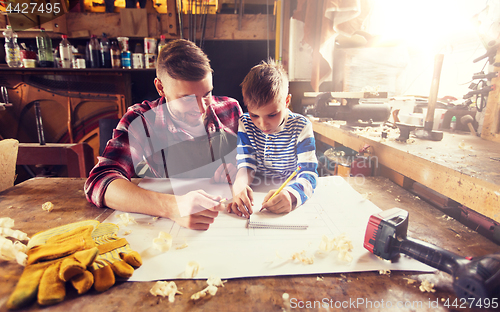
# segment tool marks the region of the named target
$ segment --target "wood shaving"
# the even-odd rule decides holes
[[[19,265],[25,266],[27,261],[27,246],[22,243],[18,241],[14,242],[0,235],[0,260],[11,261],[16,261]]]
[[[206,281],[208,285],[220,287],[224,287],[224,283],[228,282],[226,281],[228,280],[223,281],[218,277],[211,277]]]
[[[441,218],[447,221],[452,220],[453,220],[453,217],[451,217],[447,215],[443,215]]]
[[[188,247],[188,245],[189,244],[185,243],[181,245],[176,247],[177,250],[183,249]]]
[[[42,208],[44,211],[51,212],[54,208],[54,204],[51,202],[47,202],[43,204],[42,203]]]
[[[164,297],[168,296],[168,298],[169,302],[173,303],[175,300],[175,295],[178,294],[183,294],[182,292],[178,291],[176,284],[172,280],[171,282],[163,281],[159,281],[150,289],[150,293],[155,296],[160,296]]]
[[[228,281],[222,281],[220,278],[216,277],[211,277],[206,281],[208,285],[205,289],[204,289],[192,295],[191,298],[193,300],[198,300],[206,296],[208,292],[211,296],[215,296],[217,292],[218,288],[216,287],[224,287],[224,283]]]
[[[324,234],[320,243],[319,248],[319,252],[329,252],[333,250],[338,250],[338,258],[343,261],[347,262],[351,262],[353,258],[350,253],[353,248],[352,242],[347,235],[344,233],[336,237],[331,240]]]
[[[196,293],[191,296],[191,300],[198,300],[206,296],[208,292],[211,296],[215,296],[215,293],[216,295],[218,289],[216,286],[210,285],[204,289]]]
[[[409,278],[402,278],[408,281],[406,282],[410,285],[411,285],[417,282],[417,280]]]
[[[390,275],[391,271],[386,269],[381,269],[380,271],[379,269],[379,274],[382,275]]]
[[[318,276],[317,279],[317,281],[322,281],[325,279],[322,277]]]
[[[130,224],[137,224],[137,223],[134,217],[130,216],[130,214],[128,213],[123,213],[118,215],[119,219],[120,218],[119,226],[122,225],[126,227],[127,226]]]
[[[11,218],[7,217],[3,217],[1,218],[0,219],[0,227],[5,228],[13,228],[14,226],[14,220]]]
[[[283,306],[282,311],[287,312],[285,311],[290,311],[290,305],[291,307],[290,299],[290,295],[286,292],[282,294],[283,304],[284,308]]]
[[[192,278],[196,276],[198,274],[200,266],[198,262],[194,261],[191,261],[187,263],[186,267],[185,272],[184,271],[186,277]]]
[[[400,202],[401,202],[400,198],[395,198],[395,201]]]
[[[458,145],[459,148],[464,150],[468,150],[473,148],[472,147],[471,145],[466,145],[464,141],[462,140]]]
[[[29,239],[26,233],[21,231],[12,229],[14,226],[14,220],[5,216],[4,218],[0,218],[0,260],[11,261],[16,261],[19,265],[25,266],[27,261],[27,246],[20,241],[28,241]],[[7,240],[7,237],[12,238]]]
[[[4,237],[9,237],[13,238],[17,240],[23,241],[28,240],[28,238],[27,234],[21,231],[17,230],[13,230],[12,228],[0,227],[0,235]]]
[[[365,199],[365,200],[369,198],[372,194],[372,192],[370,192],[362,194],[363,199]]]
[[[293,260],[298,260],[298,261],[303,263],[304,264],[313,264],[314,262],[314,256],[308,256],[307,257],[305,249],[303,251],[299,253],[299,252],[293,254],[291,258]]]
[[[161,252],[165,252],[171,249],[173,239],[171,235],[168,233],[161,231],[160,230],[158,237],[153,239],[153,248]]]
[[[436,290],[434,288],[434,284],[430,282],[427,280],[423,280],[420,285],[419,288],[421,292],[436,292]]]
[[[132,233],[132,230],[128,230],[123,233],[124,235],[128,235]]]

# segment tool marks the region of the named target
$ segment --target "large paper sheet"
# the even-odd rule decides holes
[[[387,270],[400,270],[430,272],[434,269],[413,259],[402,257],[395,263],[379,259],[363,247],[364,236],[369,216],[381,210],[357,192],[341,177],[334,176],[319,178],[315,193],[311,199],[297,209],[301,209],[309,226],[306,230],[262,229],[250,229],[245,226],[248,220],[222,211],[207,231],[197,231],[184,228],[170,220],[138,214],[131,214],[138,223],[120,228],[119,236],[123,236],[126,231],[132,231],[126,237],[132,248],[140,253],[143,259],[143,265],[135,271],[129,281],[146,281],[187,278],[184,272],[189,261],[197,261],[200,265],[200,271],[194,278],[204,279],[214,276],[224,279],[246,277],[333,273]],[[349,262],[339,259],[339,251],[320,252],[319,247],[323,234],[332,239],[344,233],[352,240],[353,248],[351,253],[353,260]],[[208,179],[185,181],[184,190],[203,189],[212,194],[230,197],[225,188],[218,190],[217,185],[209,183]],[[173,244],[170,250],[163,253],[153,248],[153,240],[162,231],[172,234]],[[170,192],[164,179],[142,181],[138,186],[159,191]],[[258,210],[265,195],[272,186],[261,185],[254,188],[256,197],[254,210]],[[306,264],[291,257],[297,253],[313,259],[313,264]],[[115,211],[105,222],[120,223],[119,211]]]

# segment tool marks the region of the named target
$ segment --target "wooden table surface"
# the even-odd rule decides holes
[[[177,295],[174,303],[170,303],[167,298],[153,296],[148,292],[155,282],[120,282],[104,293],[98,293],[93,290],[82,296],[77,296],[73,290],[68,290],[66,301],[50,307],[50,311],[136,311],[140,309],[151,311],[247,311],[333,311],[343,304],[346,310],[359,310],[380,311],[387,310],[389,302],[395,311],[469,311],[474,309],[445,308],[446,299],[451,303],[456,299],[451,284],[451,276],[442,272],[429,274],[395,271],[387,275],[381,275],[377,272],[368,272],[321,275],[322,279],[318,279],[318,275],[309,275],[232,279],[219,289],[216,296],[203,299],[197,302],[190,300],[190,295],[206,287],[206,280],[175,280],[177,286],[185,295]],[[84,178],[36,178],[24,182],[0,193],[0,217],[12,217],[15,221],[15,229],[26,232],[30,237],[38,231],[85,219],[95,219],[102,221],[113,212],[109,209],[98,208],[86,201],[83,191]],[[500,251],[499,246],[454,220],[444,217],[442,212],[385,178],[379,177],[368,177],[364,179],[347,178],[351,186],[383,210],[398,206],[410,212],[408,237],[426,241],[463,256],[479,256]],[[0,311],[6,311],[5,303],[13,290],[23,270],[18,264],[10,262],[0,262]],[[436,293],[422,293],[418,287],[424,279],[435,284]],[[49,200],[56,206],[52,212],[43,211],[41,205]],[[287,301],[291,306],[286,308],[282,294],[287,292],[292,300]],[[41,310],[36,303],[26,310]],[[418,280],[413,286],[408,283],[407,278]],[[439,305],[429,308],[429,301]],[[228,258],[228,265],[234,265]],[[303,304],[307,308],[299,309]],[[367,301],[372,302],[372,309]],[[316,300],[316,308],[312,307]]]
[[[500,223],[499,205],[500,199],[500,143],[488,141],[466,133],[457,133],[445,132],[441,141],[434,141],[419,139],[412,136],[411,143],[399,142],[393,139],[381,140],[381,127],[369,128],[359,131],[341,128],[333,121],[325,122],[312,118],[313,129],[318,140],[331,145],[340,144],[355,150],[359,150],[366,144],[370,145],[369,153],[377,163],[386,167],[443,195]]]

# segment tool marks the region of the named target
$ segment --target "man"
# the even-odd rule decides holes
[[[236,171],[231,164],[226,163],[224,156],[235,149],[238,120],[242,112],[237,101],[230,98],[212,96],[212,70],[207,56],[192,42],[185,40],[175,40],[168,43],[161,51],[158,58],[154,84],[161,98],[154,101],[145,101],[130,107],[120,121],[97,164],[92,170],[85,184],[85,192],[88,200],[99,207],[108,207],[122,211],[135,212],[170,218],[186,228],[201,230],[206,230],[223,207],[219,204],[221,197],[199,190],[180,195],[163,194],[143,189],[129,181],[145,162],[149,173],[155,177],[207,177],[208,172],[216,182],[224,181],[226,176]],[[179,208],[197,213],[181,216]],[[232,157],[226,156],[231,162],[235,161]]]

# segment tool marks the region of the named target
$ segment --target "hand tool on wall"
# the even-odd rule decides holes
[[[500,297],[500,253],[475,258],[463,257],[436,246],[407,236],[408,224],[408,212],[399,208],[393,208],[370,216],[365,234],[364,247],[375,255],[387,260],[393,260],[401,253],[409,256],[432,267],[445,272],[453,276],[453,287],[456,294],[459,298],[482,300]]]
[[[442,140],[443,136],[442,132],[433,130],[434,122],[434,117],[435,109],[439,87],[440,76],[444,55],[442,54],[437,54],[435,57],[433,77],[432,80],[430,93],[428,101],[427,113],[424,122],[424,129],[417,129],[414,134],[419,138],[429,140],[438,141]]]
[[[35,112],[36,122],[38,137],[40,145],[44,145],[46,144],[45,139],[43,125],[42,121],[41,110],[39,101],[35,101],[34,104]]]
[[[0,94],[2,98],[0,100],[0,111],[5,110],[6,107],[8,107],[12,106],[12,103],[9,102],[9,98],[8,94],[7,87],[3,86],[0,86]]]
[[[464,125],[467,125],[472,135],[477,136],[477,134],[472,124],[472,123],[474,120],[472,116],[468,115],[465,115],[460,118],[460,122]]]

